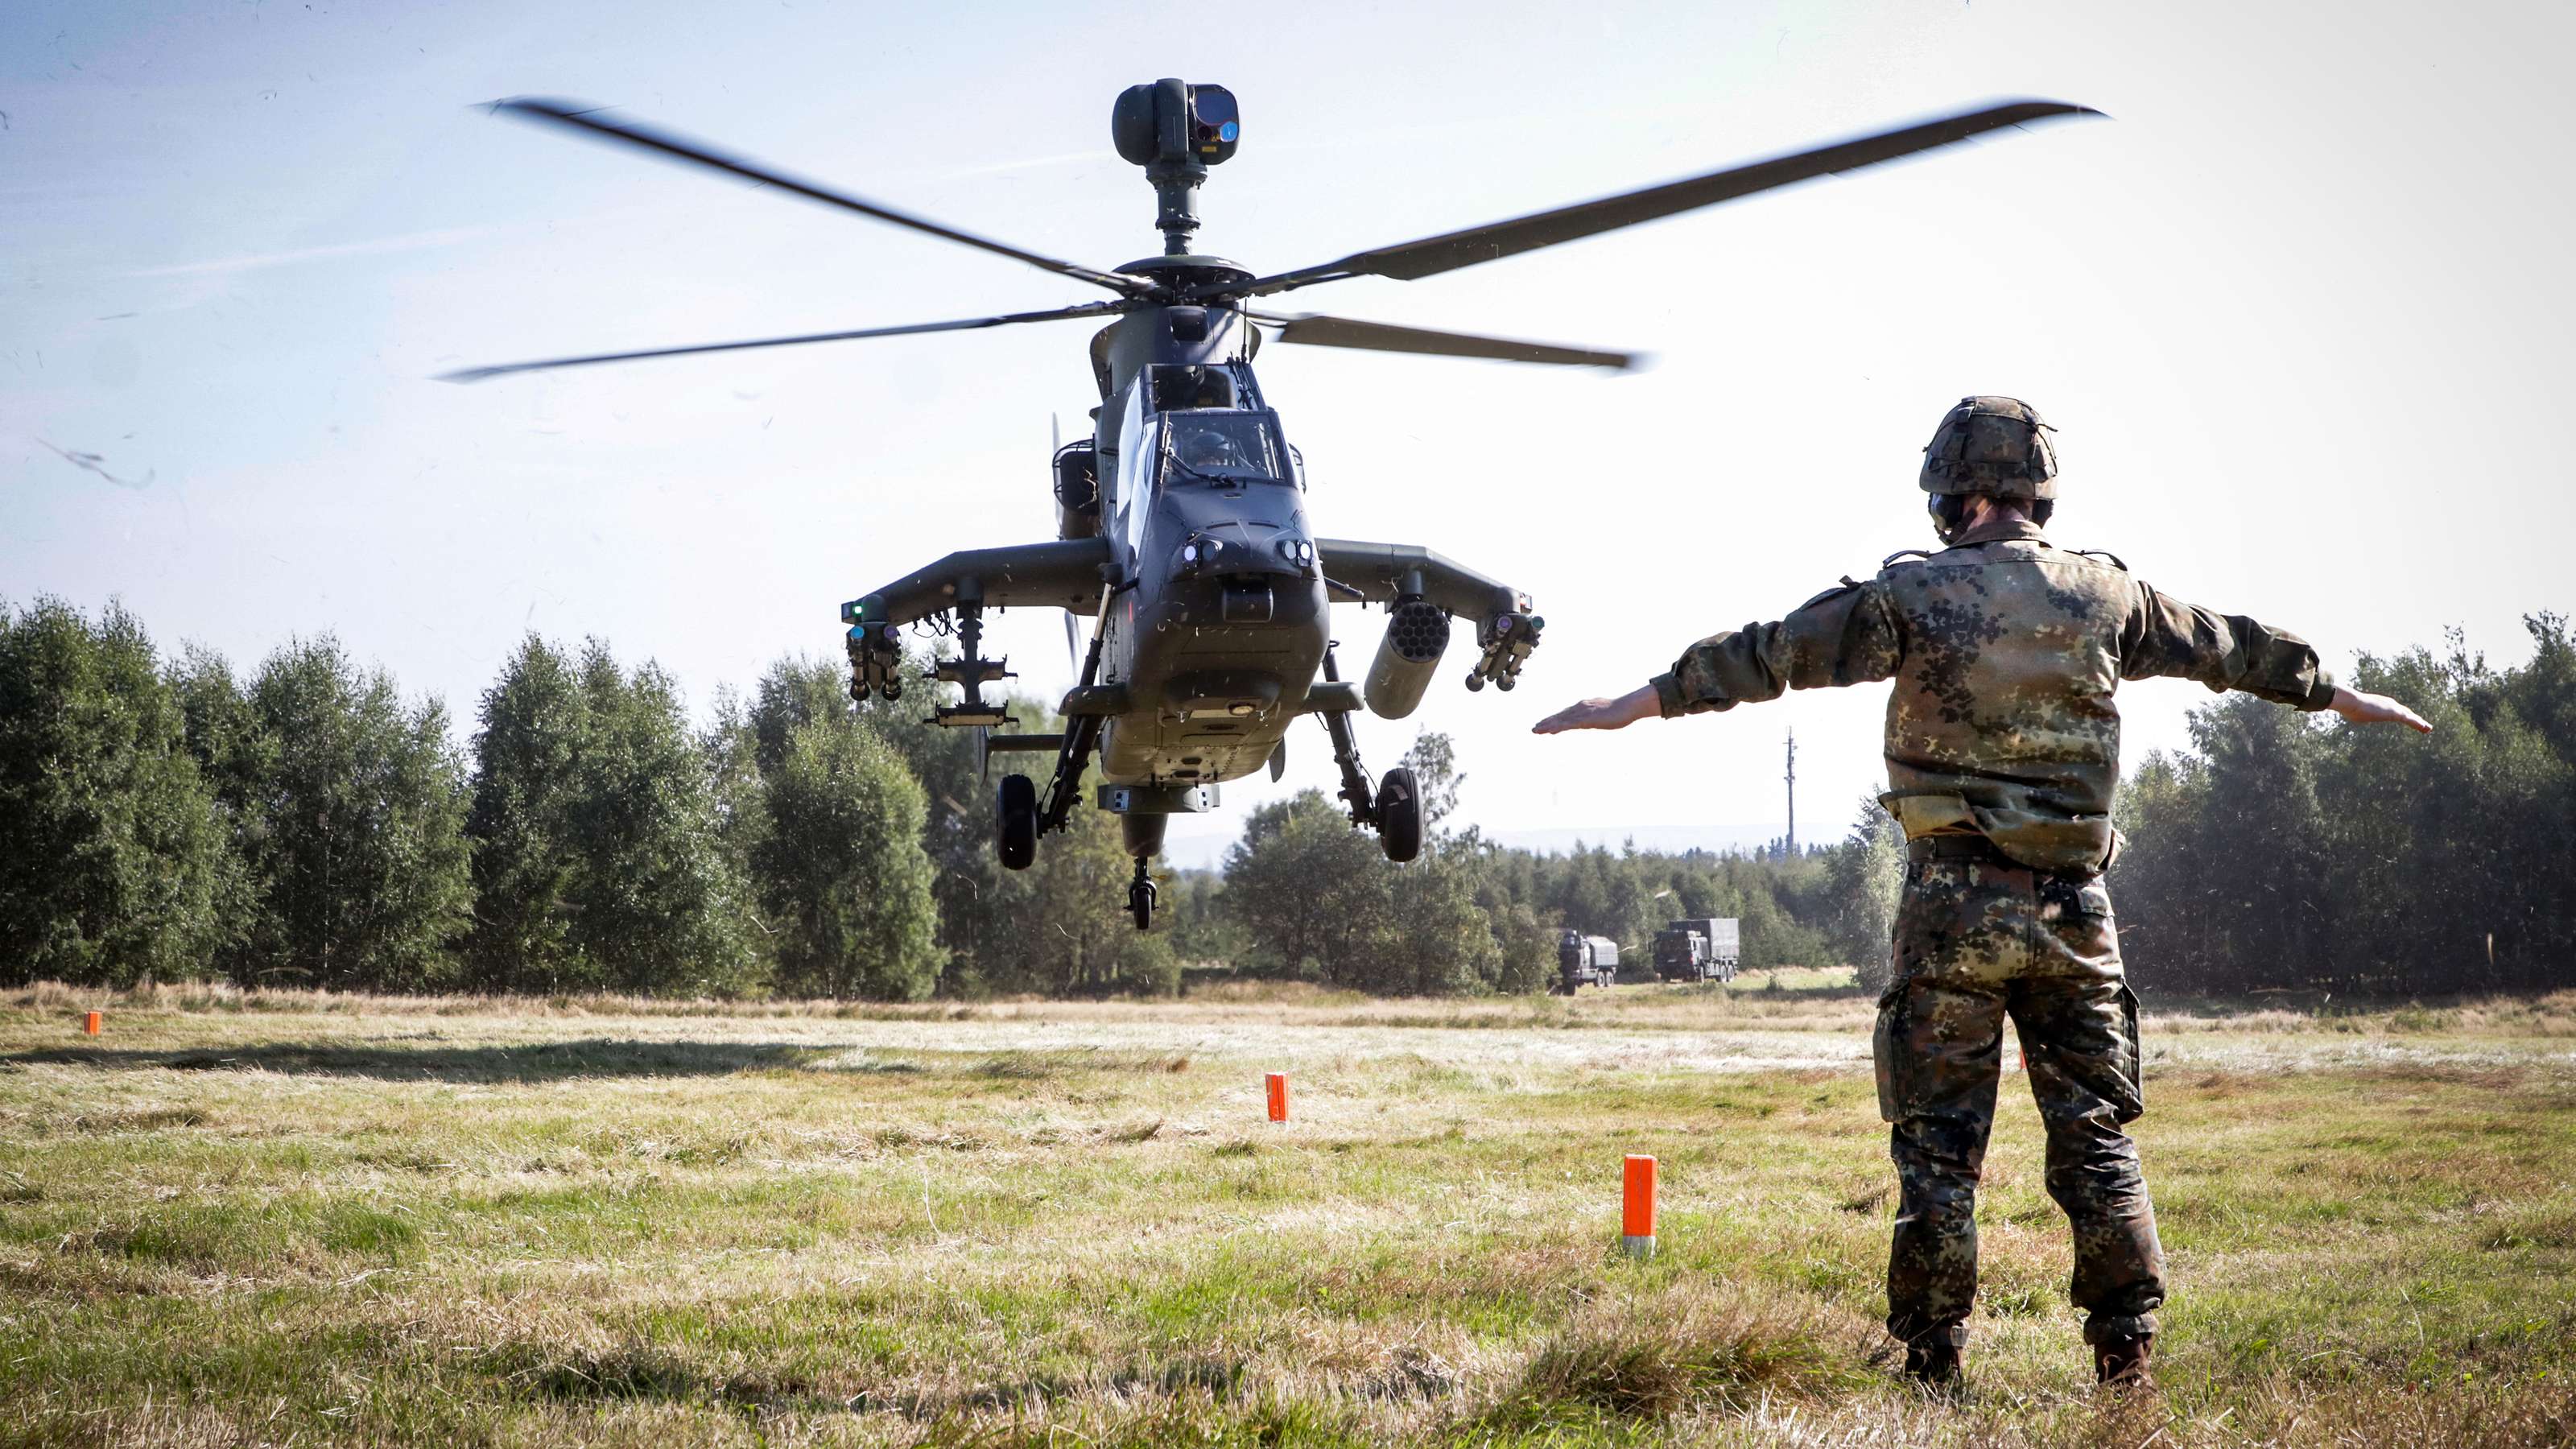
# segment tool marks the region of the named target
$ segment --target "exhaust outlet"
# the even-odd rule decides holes
[[[1443,609],[1418,596],[1399,600],[1390,608],[1384,636],[1365,680],[1365,700],[1371,712],[1386,720],[1407,718],[1418,707],[1450,639],[1450,618]]]

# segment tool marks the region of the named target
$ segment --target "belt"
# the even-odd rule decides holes
[[[2085,884],[2100,878],[2099,871],[2048,871],[2029,866],[2010,857],[1985,836],[1970,834],[1946,834],[1916,838],[1907,842],[1907,857],[1910,864],[1931,861],[1965,861],[2006,869],[2029,872],[2036,877],[2054,877]]]
[[[1970,834],[1950,834],[1916,838],[1907,842],[1907,857],[1910,862],[1937,860],[1965,860],[2017,869],[2028,869],[2006,855],[1985,836]]]

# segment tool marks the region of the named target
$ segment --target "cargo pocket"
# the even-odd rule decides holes
[[[2126,1087],[2126,1100],[2117,1104],[2116,1119],[2123,1123],[2133,1120],[2143,1113],[2143,1068],[2138,999],[2129,985],[2124,981],[2118,986],[2117,1001],[2120,1014],[2121,1051],[2120,1076]]]
[[[1880,998],[1873,1035],[1873,1057],[1879,1108],[1882,1120],[1891,1124],[1897,1122],[1902,1114],[1904,1093],[1897,1074],[1905,1058],[1904,1045],[1905,990],[1902,982],[1891,985]]]

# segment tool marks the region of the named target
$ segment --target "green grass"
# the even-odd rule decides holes
[[[2576,997],[2349,1007],[2192,1003],[2152,1017],[2145,1150],[2174,1280],[2155,1400],[2097,1398],[2065,1290],[2067,1230],[2043,1191],[2037,1115],[2010,1072],[1981,1209],[1987,1264],[1965,1403],[1926,1402],[1896,1382],[1877,1323],[1893,1186],[1866,1066],[1867,1003],[1825,981],[1604,992],[1574,1001],[1380,1002],[1300,992],[1223,992],[1213,1001],[862,1008],[567,1001],[534,1004],[168,991],[96,1002],[56,987],[0,995],[0,1441],[39,1443],[1685,1444],[2520,1444],[2576,1441]],[[1618,1165],[1631,1150],[1662,1158],[1662,1253],[1643,1263],[1617,1253]],[[1261,1121],[1261,1073],[1292,1072],[1298,1120]],[[80,1035],[79,1009],[106,1006],[106,1035]]]

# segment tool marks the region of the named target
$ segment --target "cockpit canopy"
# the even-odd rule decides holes
[[[1239,403],[1235,379],[1230,369],[1222,364],[1154,365],[1150,370],[1153,409],[1158,412],[1211,408],[1235,408]]]
[[[1265,410],[1194,409],[1168,414],[1162,419],[1160,471],[1163,487],[1237,485],[1248,482],[1293,483],[1289,454],[1275,413]]]

